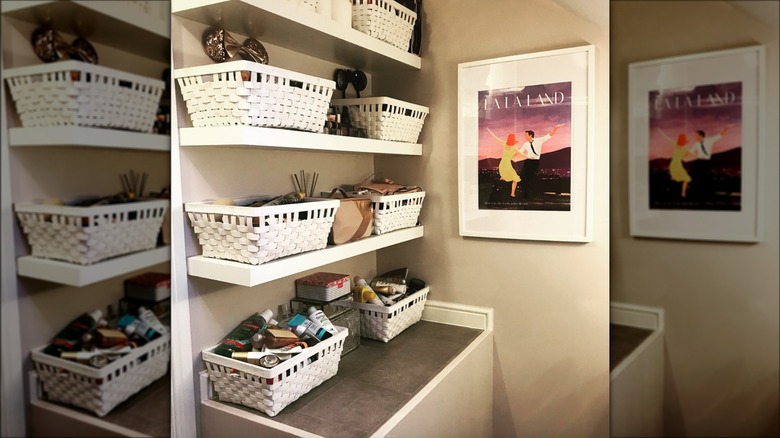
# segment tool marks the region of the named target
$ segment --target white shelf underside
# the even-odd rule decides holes
[[[170,247],[167,246],[115,258],[89,265],[84,266],[66,262],[46,259],[30,256],[24,256],[17,259],[17,272],[19,276],[33,278],[66,285],[79,287],[91,284],[162,263],[170,260]]]
[[[109,129],[82,127],[68,127],[13,128],[9,128],[9,144],[13,147],[77,146],[116,148],[159,151],[170,151],[170,136]]]
[[[301,131],[256,127],[233,127],[191,127],[179,129],[179,138],[181,147],[211,146],[256,147],[263,148],[286,149],[315,150],[337,152],[406,155],[422,155],[422,145],[418,144],[331,135]]]
[[[363,239],[347,244],[331,246],[323,249],[286,257],[255,266],[232,261],[196,256],[188,258],[188,273],[193,276],[200,277],[243,286],[251,287],[321,266],[419,238],[423,237],[424,226],[417,226]]]
[[[291,50],[354,68],[371,71],[385,71],[421,69],[421,58],[354,29],[347,25],[337,23],[303,7],[299,7],[288,1],[270,0],[236,0],[230,1],[190,0],[175,2],[172,9],[173,14],[208,25],[214,25],[214,17],[218,17],[222,27],[229,32],[242,35],[247,33],[247,24],[252,23],[259,27],[253,36],[263,42],[276,45],[282,45]]]

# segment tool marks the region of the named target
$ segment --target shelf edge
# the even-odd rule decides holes
[[[61,261],[51,260],[30,256],[22,256],[17,259],[17,274],[22,277],[38,279],[64,285],[80,287],[92,284],[162,263],[170,260],[170,247],[166,246],[106,260],[92,265],[83,266]]]
[[[237,262],[204,257],[200,255],[189,257],[187,262],[189,275],[242,286],[252,287],[332,263],[416,239],[423,237],[424,233],[424,226],[417,226],[363,239],[352,243],[327,247],[327,248],[286,257],[262,264],[254,266]]]

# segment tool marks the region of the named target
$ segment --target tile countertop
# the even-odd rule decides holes
[[[282,410],[273,420],[291,426],[325,437],[368,437],[391,417],[452,360],[484,331],[480,330],[424,321],[420,321],[387,343],[362,338],[360,346],[342,357],[337,375],[326,381]],[[237,408],[260,415],[266,415],[246,407],[230,404]]]

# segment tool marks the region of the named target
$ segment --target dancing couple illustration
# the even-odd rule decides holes
[[[732,125],[726,125],[719,133],[713,136],[707,137],[705,131],[701,130],[695,130],[694,136],[694,140],[692,143],[684,132],[679,133],[676,140],[667,135],[661,128],[657,128],[663,138],[673,146],[673,152],[669,167],[670,180],[682,183],[681,190],[681,197],[686,199],[688,188],[693,179],[683,164],[684,161],[695,161],[698,165],[691,164],[698,169],[695,175],[706,181],[711,177],[711,160],[713,148],[713,144],[725,136]]]
[[[517,138],[515,133],[509,133],[505,141],[488,128],[486,129],[497,141],[503,145],[501,158],[498,168],[501,181],[511,182],[511,197],[515,199],[518,183],[522,180],[524,185],[523,198],[527,199],[534,190],[536,183],[536,174],[539,168],[539,164],[543,151],[543,144],[553,136],[559,128],[566,124],[557,124],[543,137],[536,138],[533,130],[524,131],[524,142],[520,143]],[[520,176],[515,170],[511,162],[518,156],[518,161],[525,161]]]

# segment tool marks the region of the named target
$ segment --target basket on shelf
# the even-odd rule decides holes
[[[313,346],[306,348],[301,352],[271,368],[266,368],[213,353],[215,346],[202,351],[202,357],[214,392],[219,400],[243,405],[255,409],[273,417],[290,404],[337,373],[345,338],[348,334],[348,329],[336,326],[339,333]]]
[[[390,44],[404,51],[408,51],[415,23],[417,19],[417,13],[392,0],[352,0],[352,27],[361,32]]]
[[[374,221],[372,234],[379,235],[391,232],[400,229],[413,227],[417,225],[425,195],[425,191],[388,195],[369,195],[374,205]]]
[[[84,207],[44,204],[38,201],[14,203],[14,209],[31,248],[31,255],[35,257],[59,260],[84,265],[90,264],[114,257],[155,248],[163,219],[170,202],[164,199],[154,199],[119,204]]]
[[[194,127],[227,126],[237,125],[295,129],[316,132],[322,132],[335,83],[331,80],[323,79],[288,70],[248,61],[232,61],[223,63],[178,69],[174,73]]]
[[[78,61],[62,61],[52,63],[7,69],[4,73],[23,128],[42,127],[75,126],[124,129],[148,133],[152,132],[160,100],[165,87],[163,81],[149,78],[106,67]]]
[[[253,265],[257,265],[285,256],[325,248],[334,217],[339,205],[339,200],[324,200],[308,198],[302,202],[283,205],[252,207],[244,206],[269,197],[256,197],[236,200],[237,205],[216,205],[209,201],[185,203],[185,208],[202,249],[202,256],[230,260]]]
[[[360,311],[360,324],[361,336],[387,343],[390,340],[421,319],[427,296],[430,288],[426,287],[420,290],[390,306],[385,306],[367,303],[352,302],[352,307]]]
[[[31,351],[32,362],[45,397],[47,400],[76,406],[93,412],[102,418],[121,403],[167,373],[170,357],[170,331],[101,368],[96,368],[70,360],[52,356],[43,352],[46,346]]]
[[[387,97],[369,97],[367,98],[333,99],[332,103],[340,113],[345,105],[348,109],[349,115],[352,125],[366,130],[368,137],[374,139],[412,143],[416,143],[422,128],[425,119],[429,112],[427,107],[422,106]]]

